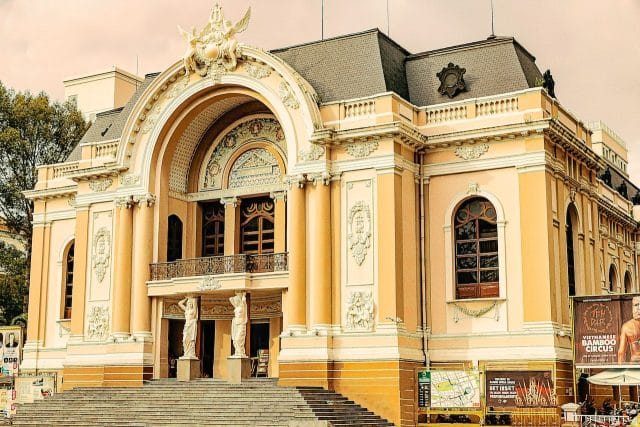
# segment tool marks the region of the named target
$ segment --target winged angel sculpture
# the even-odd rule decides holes
[[[190,32],[185,31],[178,24],[178,29],[189,45],[183,59],[187,75],[194,72],[201,76],[206,76],[212,64],[224,67],[228,71],[233,71],[237,65],[237,60],[240,55],[240,46],[235,38],[236,34],[245,30],[249,22],[251,9],[249,8],[242,19],[235,24],[225,18],[220,6],[216,4],[211,13],[208,23],[198,34],[194,26]]]

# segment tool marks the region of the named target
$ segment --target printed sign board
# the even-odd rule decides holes
[[[431,371],[430,404],[430,408],[471,408],[480,407],[480,398],[479,375],[477,371],[435,370]]]
[[[426,370],[422,370],[418,372],[418,404],[419,408],[428,408],[430,405],[430,397],[431,377],[431,372]]]
[[[0,327],[0,352],[2,356],[2,363],[0,367],[0,377],[10,377],[18,374],[18,368],[21,360],[22,340],[22,328],[19,326],[9,326],[5,327]]]
[[[490,407],[517,408],[536,408],[557,407],[557,399],[551,371],[488,371],[485,373],[486,389],[486,404]]]
[[[575,359],[576,367],[587,367],[600,366],[607,367],[640,363],[640,295],[629,295],[625,294],[574,298],[574,315]]]

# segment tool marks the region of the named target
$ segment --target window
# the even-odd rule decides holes
[[[609,292],[614,292],[616,291],[617,283],[617,277],[615,267],[613,264],[610,266],[609,273],[609,277],[608,288]]]
[[[624,281],[624,293],[630,293],[633,291],[631,275],[629,271],[628,270],[625,274]]]
[[[274,253],[274,203],[272,199],[268,198],[259,198],[257,199],[247,199],[242,201],[241,208],[241,238],[240,246],[242,254],[251,254]]]
[[[455,214],[455,259],[456,299],[499,297],[499,270],[498,247],[497,217],[495,208],[489,201],[483,198],[474,198],[466,201],[458,208]]]
[[[63,307],[63,319],[71,319],[72,308],[74,265],[74,242],[71,242],[68,249],[65,257],[64,272],[64,284]]]
[[[182,242],[183,226],[182,222],[177,215],[171,215],[168,219],[167,254],[167,261],[169,262],[177,260],[182,258]]]
[[[202,252],[202,257],[213,256],[220,256],[224,255],[224,207],[218,202],[203,204],[203,221]]]

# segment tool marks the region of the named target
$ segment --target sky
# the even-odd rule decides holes
[[[206,23],[214,0],[0,0],[0,82],[18,91],[47,92],[54,100],[63,98],[63,79],[105,70],[115,66],[140,74],[162,71],[182,57],[187,47],[176,27],[201,29]],[[559,102],[584,122],[602,120],[627,143],[630,153],[630,172],[636,184],[640,184],[640,18],[640,0],[493,0],[495,35],[515,37],[534,57],[541,72],[550,68],[556,83],[555,89]],[[322,11],[322,0],[219,0],[227,19],[237,22],[251,6],[251,19],[248,29],[237,37],[240,42],[267,50],[322,39],[360,31],[378,27],[411,53],[415,53],[484,39],[491,34],[491,0],[324,0],[324,21]]]

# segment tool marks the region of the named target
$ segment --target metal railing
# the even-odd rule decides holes
[[[150,265],[152,281],[165,280],[182,277],[200,276],[233,273],[254,273],[287,271],[288,267],[288,253],[273,253],[271,254],[249,255],[239,254],[239,255],[207,257],[177,260],[172,262],[156,263]]]

